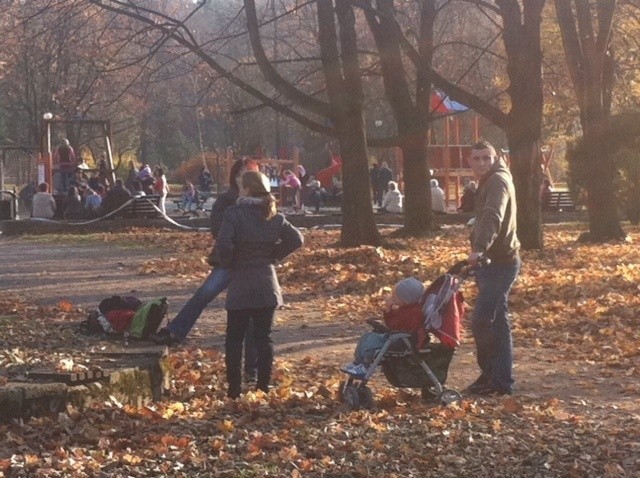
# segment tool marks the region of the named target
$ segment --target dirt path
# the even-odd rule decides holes
[[[169,317],[173,317],[197,286],[199,282],[183,278],[139,274],[138,270],[143,263],[158,256],[158,251],[147,251],[138,247],[125,247],[107,243],[74,240],[71,244],[40,238],[4,238],[0,235],[0,293],[20,296],[33,303],[44,305],[55,304],[65,298],[77,306],[86,309],[94,308],[102,298],[115,294],[134,294],[144,300],[167,295],[170,305]],[[519,394],[538,399],[557,399],[565,401],[568,408],[599,407],[604,414],[621,410],[638,413],[638,387],[632,376],[627,376],[624,370],[606,368],[591,362],[558,360],[557,354],[551,349],[520,347],[516,341],[515,371]],[[361,333],[367,330],[366,326],[329,323],[320,320],[322,310],[307,309],[306,304],[291,302],[287,308],[278,312],[278,321],[273,333],[277,354],[294,359],[309,356],[336,362],[336,367],[350,359],[357,339]],[[222,298],[217,298],[203,313],[188,341],[189,346],[222,348],[224,340],[224,314]],[[467,338],[459,350],[450,370],[449,386],[462,389],[475,378],[477,372],[472,341]],[[374,380],[384,386],[384,378],[380,376]]]

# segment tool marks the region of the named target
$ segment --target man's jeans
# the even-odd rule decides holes
[[[520,267],[520,261],[511,265],[497,264],[493,263],[478,270],[476,276],[476,282],[479,290],[472,316],[472,327],[477,349],[477,361],[482,373],[481,380],[500,392],[512,391],[514,382],[512,375],[513,360],[511,327],[508,311],[508,300],[509,292],[517,277]]]

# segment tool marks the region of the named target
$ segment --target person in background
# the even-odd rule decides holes
[[[76,187],[80,191],[84,190],[88,185],[88,183],[83,170],[79,166],[75,171],[74,175],[70,181],[69,184],[70,187]]]
[[[384,195],[387,191],[389,182],[393,180],[393,173],[389,167],[387,162],[383,162],[380,168],[378,179],[378,186],[380,191],[379,194]]]
[[[153,194],[153,187],[154,181],[153,174],[149,165],[145,163],[139,171],[136,179],[139,180],[142,186],[142,190],[148,195]]]
[[[30,211],[32,210],[33,200],[34,195],[38,192],[37,186],[35,181],[31,181],[22,188],[18,194],[18,196],[23,206],[26,210]]]
[[[49,184],[45,182],[38,185],[37,190],[33,197],[32,203],[31,216],[33,218],[38,218],[51,219],[55,216],[56,210],[56,203],[54,197],[49,192]]]
[[[100,211],[101,216],[114,211],[122,206],[131,199],[131,194],[129,190],[125,188],[122,179],[117,179],[114,187],[109,190],[103,199]]]
[[[197,198],[196,195],[196,190],[194,186],[191,182],[187,180],[183,186],[182,195],[182,206],[184,214],[190,213],[195,211]]]
[[[107,190],[105,186],[101,184],[100,183],[96,189],[95,188],[96,193],[100,196],[103,201],[106,196],[107,192]]]
[[[213,179],[206,165],[202,167],[202,168],[199,174],[198,181],[198,193],[199,193],[203,203],[206,202],[211,195],[211,190],[213,182]]]
[[[106,152],[103,155],[99,162],[98,166],[98,170],[99,178],[100,182],[105,185],[111,185],[112,183],[111,172]]]
[[[477,182],[466,179],[462,197],[461,196],[460,205],[457,210],[460,212],[474,212],[475,197],[477,186]]]
[[[471,319],[471,327],[476,345],[476,357],[481,373],[477,380],[468,387],[468,392],[483,395],[510,395],[514,392],[513,365],[513,347],[508,305],[509,292],[517,277],[521,263],[519,253],[520,245],[517,235],[517,211],[515,190],[511,174],[505,162],[498,157],[495,149],[490,143],[481,141],[473,145],[468,162],[478,182],[475,203],[475,219],[471,236],[471,251],[467,259],[471,266],[477,265],[482,257],[488,258],[491,262],[477,270],[475,275],[478,291]]]
[[[241,369],[242,346],[249,324],[253,324],[257,356],[257,389],[268,394],[273,363],[273,347],[271,332],[276,307],[283,305],[281,290],[276,273],[275,264],[303,245],[303,237],[300,231],[289,223],[283,215],[277,212],[275,198],[271,195],[269,179],[257,170],[243,173],[241,195],[236,204],[225,211],[221,228],[215,246],[215,253],[222,266],[228,269],[230,279],[225,306],[227,313],[227,321],[225,347],[225,359],[228,387],[227,396],[232,399],[240,397],[242,380]]]
[[[133,183],[133,190],[131,190],[131,194],[134,196],[146,196],[146,192],[142,189],[142,185],[140,181],[136,179]]]
[[[65,137],[59,147],[55,150],[53,159],[58,168],[60,176],[60,193],[64,194],[66,193],[75,170],[77,162],[75,153],[68,139]]]
[[[302,164],[298,164],[296,167],[297,178],[298,177],[302,185],[306,185],[309,180],[309,175],[306,171],[306,170]]]
[[[102,198],[97,192],[90,188],[86,189],[85,197],[84,201],[87,212],[92,216],[97,216],[100,207],[102,203]]]
[[[323,203],[326,198],[327,194],[320,182],[312,175],[306,185],[311,203],[315,206],[315,212],[319,212],[321,207]]]
[[[550,210],[551,196],[552,190],[551,185],[551,181],[548,179],[544,179],[541,185],[540,192],[541,211],[546,211]]]
[[[134,161],[131,161],[127,177],[125,181],[125,187],[130,190],[133,190],[133,182],[137,179],[138,175],[138,170],[135,165]]]
[[[63,201],[63,215],[64,219],[83,219],[87,216],[85,208],[78,188],[74,186],[70,186],[68,189],[67,194]]]
[[[98,187],[102,184],[100,180],[99,175],[97,171],[93,171],[87,182],[88,187],[94,190],[95,191],[97,191]]]
[[[288,196],[292,198],[293,205],[294,211],[299,211],[301,208],[301,183],[299,178],[290,170],[285,170],[283,174],[283,182],[281,186],[287,191],[289,191]]]
[[[446,213],[446,207],[445,194],[443,189],[439,187],[438,179],[431,179],[430,182],[431,195],[432,205],[432,210],[436,213],[442,214]]]
[[[397,183],[391,180],[388,184],[388,190],[383,199],[382,206],[379,210],[380,212],[399,213],[403,213],[403,197],[401,193],[398,189]]]
[[[153,189],[153,193],[160,196],[159,206],[163,214],[166,215],[166,198],[169,192],[169,188],[165,174],[162,167],[156,167],[153,174],[154,178]]]

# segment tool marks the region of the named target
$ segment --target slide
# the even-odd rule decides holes
[[[341,156],[332,156],[332,163],[329,167],[319,171],[315,175],[317,180],[321,183],[322,187],[329,190],[332,186],[332,180],[335,175],[341,171],[342,163]]]

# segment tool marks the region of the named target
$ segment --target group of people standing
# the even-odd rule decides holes
[[[303,235],[277,209],[269,178],[260,172],[257,163],[247,158],[236,160],[230,172],[229,190],[216,199],[211,214],[211,232],[215,241],[209,260],[212,269],[208,277],[170,323],[151,338],[158,343],[172,345],[183,341],[207,305],[226,288],[226,326],[225,359],[229,398],[234,399],[241,395],[243,386],[242,362],[244,350],[245,383],[255,383],[256,388],[265,392],[269,391],[273,363],[273,345],[271,333],[276,308],[284,303],[275,265],[303,245]],[[476,276],[478,292],[471,320],[471,326],[476,346],[480,376],[468,389],[469,393],[488,394],[510,394],[514,391],[512,342],[508,306],[509,292],[520,270],[519,243],[516,231],[516,214],[515,191],[509,169],[489,143],[481,142],[473,146],[469,162],[477,181],[477,189],[473,191],[475,219],[471,236],[471,250],[467,259],[472,266],[479,264],[484,256],[491,262],[478,269]],[[384,164],[371,170],[375,201],[382,207],[381,193],[393,193],[398,190],[390,169]],[[152,173],[145,164],[143,173],[137,172],[135,181],[142,183],[146,176],[153,176],[152,189],[166,196],[166,179],[161,168]],[[48,184],[42,183],[33,199],[33,212],[51,208],[55,211],[55,202],[48,192]],[[127,189],[119,179],[101,200],[103,208],[111,191],[120,191],[123,199],[130,196]],[[79,198],[69,177],[69,207],[78,203]]]
[[[217,198],[211,211],[211,232],[215,241],[209,260],[212,269],[208,277],[170,323],[151,338],[159,344],[174,345],[184,340],[206,306],[223,291],[227,289],[226,303],[227,317],[225,356],[228,386],[227,395],[231,398],[236,398],[241,394],[243,381],[242,360],[244,348],[244,383],[255,383],[257,389],[268,392],[273,362],[273,347],[271,332],[276,307],[282,304],[282,295],[275,268],[276,264],[302,245],[303,237],[300,231],[289,223],[283,214],[278,213],[269,178],[260,172],[257,163],[248,157],[236,161],[231,167],[229,181],[230,189]]]
[[[394,175],[386,162],[383,162],[381,167],[375,162],[370,170],[370,179],[373,192],[374,204],[378,206],[378,212],[402,213],[404,197],[397,182],[393,181]],[[447,211],[447,202],[445,192],[440,186],[439,181],[435,178],[430,178],[430,187],[432,210],[437,214],[445,214]],[[463,193],[460,199],[460,203],[457,209],[460,212],[472,212],[474,208],[474,202],[476,186],[476,182],[467,178],[465,182]]]
[[[158,166],[152,170],[148,164],[143,163],[139,170],[132,160],[130,167],[124,186],[133,196],[148,195],[156,195],[160,196],[159,206],[163,214],[166,214],[166,199],[169,192],[169,187],[163,167]]]
[[[274,265],[303,245],[303,236],[276,208],[269,179],[258,171],[258,165],[248,158],[235,161],[230,173],[230,189],[216,199],[211,216],[211,231],[215,242],[209,261],[213,268],[205,281],[170,323],[153,337],[157,343],[175,345],[184,340],[204,309],[221,292],[227,288],[225,307],[227,311],[225,354],[228,398],[235,399],[242,394],[242,364],[244,347],[245,383],[254,381],[257,389],[268,392],[273,361],[273,348],[271,332],[276,307],[282,304],[282,295]],[[520,269],[519,246],[516,231],[516,214],[515,191],[509,170],[489,143],[482,142],[473,146],[469,162],[478,182],[474,203],[476,218],[471,236],[471,250],[467,260],[471,266],[478,265],[483,257],[491,260],[477,271],[476,279],[479,290],[471,320],[481,375],[468,389],[468,393],[504,395],[514,391],[512,342],[507,298]]]

